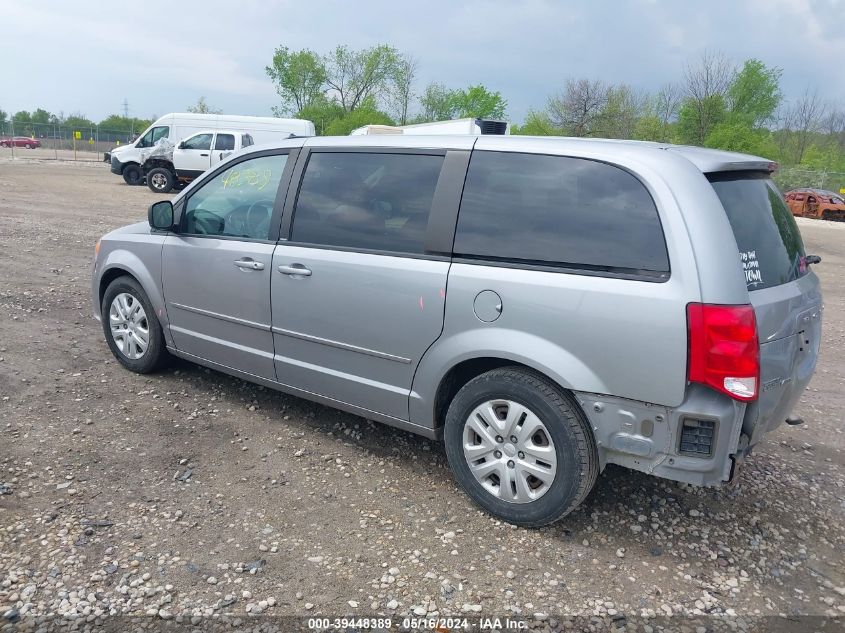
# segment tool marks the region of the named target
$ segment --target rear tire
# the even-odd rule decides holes
[[[101,319],[106,340],[114,356],[125,368],[137,373],[146,374],[162,367],[169,358],[161,326],[154,309],[146,294],[137,281],[129,276],[121,276],[111,282],[105,291],[101,306]]]
[[[541,374],[522,367],[504,367],[487,372],[468,382],[457,394],[449,406],[445,422],[444,439],[448,460],[459,484],[481,508],[506,522],[525,527],[538,527],[549,524],[567,515],[583,501],[592,489],[598,474],[598,458],[595,442],[586,419],[576,402],[557,385]]]
[[[148,171],[146,178],[148,187],[155,193],[168,193],[175,187],[176,180],[173,174],[169,169],[158,167]]]
[[[122,173],[125,183],[132,186],[142,185],[143,175],[139,166],[135,164],[130,164],[125,166]]]

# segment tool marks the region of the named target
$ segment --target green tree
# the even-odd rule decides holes
[[[326,85],[326,69],[325,64],[318,54],[308,49],[291,52],[287,47],[281,46],[276,49],[271,64],[265,68],[268,75],[273,82],[282,101],[282,107],[274,107],[274,113],[278,115],[302,111],[324,95]]]
[[[742,68],[734,77],[727,91],[727,106],[732,119],[740,120],[752,128],[760,127],[772,121],[774,114],[781,102],[782,98],[779,85],[782,72],[780,68],[768,68],[760,61],[756,59],[749,59],[744,64]]]
[[[30,114],[31,123],[35,124],[44,125],[49,124],[53,122],[55,118],[51,113],[41,108],[39,108]]]
[[[342,44],[323,58],[326,75],[325,82],[330,91],[334,92],[344,111],[351,112],[357,108],[370,96],[382,102],[390,79],[393,75],[400,56],[396,49],[387,45],[379,45],[368,49],[354,50]]]
[[[129,133],[139,133],[148,127],[153,122],[148,119],[143,119],[112,114],[99,122],[98,126],[102,131]]]
[[[777,147],[772,138],[772,134],[768,129],[762,128],[755,129],[750,127],[747,122],[739,119],[734,119],[714,125],[705,140],[704,146],[708,147],[757,155],[771,159],[777,156]]]
[[[0,108],[0,133],[3,133],[3,129],[8,119],[8,113]]]
[[[408,123],[410,106],[414,96],[414,85],[418,64],[416,59],[408,55],[400,55],[395,64],[387,94],[391,113],[394,114],[399,126]]]
[[[342,118],[346,113],[342,106],[336,101],[328,99],[323,95],[319,95],[303,108],[295,113],[294,117],[311,121],[314,123],[317,135],[325,135],[327,127],[337,120]]]
[[[529,111],[523,125],[511,125],[511,134],[516,135],[541,136],[548,136],[561,135],[562,131],[554,126],[545,112]]]
[[[351,112],[347,112],[341,117],[336,119],[327,125],[324,131],[325,135],[336,136],[344,136],[349,134],[353,130],[366,125],[395,125],[395,122],[385,113],[372,108],[366,105],[364,105]]]
[[[499,92],[491,92],[483,85],[470,86],[466,89],[453,91],[451,95],[453,112],[457,118],[487,118],[500,119],[504,118],[507,102]]]
[[[204,96],[200,96],[196,104],[192,106],[187,106],[187,112],[191,113],[210,114],[221,114],[222,110],[213,108],[207,104]]]
[[[664,125],[659,116],[652,114],[646,114],[637,120],[633,130],[632,138],[636,140],[665,142],[667,139],[666,135],[667,129]]]
[[[420,98],[420,103],[421,111],[415,122],[426,122],[454,119],[456,114],[455,105],[454,91],[446,88],[443,84],[432,82],[425,89]]]
[[[70,115],[62,122],[64,126],[73,130],[83,131],[95,127],[95,123],[87,118],[84,114],[78,112]]]
[[[703,99],[684,99],[679,112],[678,127],[679,140],[684,144],[697,145],[702,145],[713,127],[724,120],[727,112],[723,95],[719,94],[713,94]]]

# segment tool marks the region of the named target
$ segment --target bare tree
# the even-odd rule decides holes
[[[808,87],[801,97],[786,109],[784,116],[784,137],[786,148],[795,164],[800,164],[813,136],[821,130],[826,112],[826,106],[819,96],[816,90],[811,91]]]
[[[698,144],[702,144],[713,125],[717,122],[718,115],[723,110],[724,99],[735,73],[734,65],[720,52],[705,51],[696,65],[686,64],[683,73],[685,98],[693,116],[694,139]]]
[[[572,80],[568,79],[563,92],[555,96],[550,97],[547,106],[547,114],[549,119],[554,126],[573,136],[582,137],[597,135],[601,133],[602,114],[607,104],[608,98],[608,88],[602,81],[591,81],[587,79]]]
[[[410,55],[402,55],[397,59],[391,80],[388,96],[391,108],[391,112],[400,125],[407,124],[410,105],[415,96],[413,90],[415,80],[418,67],[418,61]]]
[[[654,99],[654,113],[657,117],[660,123],[661,133],[662,136],[661,141],[668,141],[668,136],[669,126],[677,118],[683,94],[681,87],[676,83],[670,82],[661,87]]]
[[[325,81],[329,89],[335,92],[338,100],[345,111],[350,112],[354,110],[369,98],[379,98],[394,72],[398,55],[395,48],[385,45],[380,45],[372,48],[356,51],[344,46],[339,46],[324,58],[326,76]]]

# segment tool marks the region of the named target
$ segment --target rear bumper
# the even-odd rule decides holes
[[[601,467],[613,463],[663,478],[699,485],[718,485],[729,480],[735,470],[735,462],[745,455],[746,437],[741,442],[741,433],[747,405],[700,385],[690,385],[682,404],[674,408],[594,394],[576,393],[577,398],[588,418],[596,439]],[[697,432],[706,435],[701,445],[690,440]],[[708,452],[702,453],[704,444],[709,446]]]

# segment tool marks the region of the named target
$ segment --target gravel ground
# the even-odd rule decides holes
[[[183,362],[151,377],[125,372],[111,356],[89,306],[90,264],[96,237],[112,228],[143,219],[154,194],[144,187],[128,187],[104,165],[4,161],[0,171],[0,630],[43,627],[62,615],[91,630],[113,623],[153,628],[178,622],[208,629],[208,622],[294,628],[279,616],[390,616],[394,629],[404,616],[460,616],[477,626],[480,616],[532,620],[531,627],[706,631],[720,623],[731,628],[769,630],[786,621],[789,631],[818,626],[840,631],[840,622],[801,616],[845,617],[845,495],[843,417],[845,354],[843,224],[800,221],[808,252],[824,257],[817,268],[826,296],[824,340],[818,372],[795,412],[806,420],[804,427],[781,427],[749,458],[736,486],[718,489],[689,487],[609,466],[582,507],[555,526],[538,530],[517,529],[483,514],[456,487],[439,444]]]

